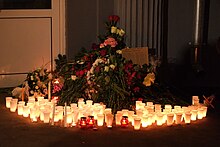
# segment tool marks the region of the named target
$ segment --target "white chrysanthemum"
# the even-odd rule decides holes
[[[104,71],[108,72],[109,70],[109,66],[105,66]]]
[[[111,68],[114,70],[115,69],[115,65],[111,64],[110,67]]]
[[[121,54],[122,54],[122,51],[121,50],[117,50],[116,53]]]

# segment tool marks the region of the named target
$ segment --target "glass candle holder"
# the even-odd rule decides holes
[[[87,121],[87,125],[89,128],[93,128],[95,124],[95,121],[94,116],[88,116]]]
[[[128,127],[129,122],[128,117],[129,116],[122,116],[121,121],[121,127],[126,128],[124,127]]]
[[[50,111],[46,110],[43,111],[44,119],[44,123],[49,123],[50,119]]]
[[[207,113],[208,106],[207,108],[207,106],[203,106],[200,108],[203,108],[203,117],[206,117]]]
[[[156,118],[157,122],[157,126],[161,126],[163,123],[163,114],[162,113],[158,113],[157,116],[157,120]]]
[[[149,116],[145,115],[143,116],[142,117],[141,121],[142,127],[147,127],[148,125],[148,117]]]
[[[140,130],[141,124],[141,118],[137,117],[135,117],[134,120],[134,130]]]
[[[29,117],[29,106],[23,106],[23,117]]]
[[[81,117],[79,123],[81,129],[82,127],[82,129],[87,127],[86,117]]]
[[[192,114],[190,112],[186,112],[184,116],[185,116],[184,119],[184,120],[186,124],[190,124],[191,120],[191,116]]]
[[[24,104],[20,103],[18,105],[18,115],[23,115],[23,108]]]
[[[6,100],[6,108],[10,108],[10,102],[12,99],[12,97],[7,97],[5,98]]]
[[[168,115],[167,113],[167,126],[169,126],[173,125],[174,118],[174,114],[173,113],[169,113]]]
[[[97,125],[99,126],[103,126],[104,122],[104,114],[97,114]]]
[[[18,99],[11,99],[10,104],[10,111],[12,112],[16,112],[17,107]]]
[[[192,110],[191,113],[192,113],[191,118],[192,121],[195,121],[197,117],[197,112],[199,111],[195,110]]]
[[[175,116],[176,114],[176,118],[175,122],[176,124],[180,124],[182,120],[182,113],[176,113]]]
[[[203,117],[203,108],[199,108],[198,111],[197,119],[198,117],[198,119],[202,119]]]
[[[107,120],[106,121],[106,125],[108,128],[112,128],[113,120],[114,116],[112,115],[114,114],[108,113],[106,115]]]
[[[116,125],[121,125],[122,113],[119,113],[115,114],[115,119]]]

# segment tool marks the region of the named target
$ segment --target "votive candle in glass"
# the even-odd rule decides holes
[[[128,127],[129,122],[128,117],[129,116],[122,116],[121,121],[121,127],[126,128],[124,127]]]
[[[103,126],[104,122],[104,114],[97,114],[97,125],[99,126]]]
[[[206,117],[207,113],[208,106],[207,108],[207,106],[203,106],[200,108],[203,108],[203,117]]]
[[[192,121],[195,121],[197,117],[198,110],[192,110],[191,113],[192,113],[191,118]]]
[[[12,112],[16,112],[17,107],[18,99],[11,99],[10,104],[10,111]]]
[[[203,117],[203,108],[198,108],[198,113],[197,117],[198,119],[202,119]]]
[[[106,114],[107,122],[106,120],[106,125],[108,128],[112,128],[113,120],[114,117],[113,114],[109,113]]]
[[[191,115],[193,115],[189,112],[185,112],[184,119],[185,123],[188,124],[191,122]]]
[[[12,97],[7,97],[5,98],[6,100],[6,108],[10,108],[10,102],[12,99]]]
[[[176,114],[176,118],[175,122],[176,124],[180,124],[182,120],[182,113],[176,113],[175,116]]]
[[[23,108],[24,104],[20,103],[18,103],[18,115],[23,115]]]
[[[115,116],[115,121],[116,125],[121,125],[122,113],[116,113]]]
[[[174,118],[174,114],[172,113],[168,113],[167,116],[167,126],[169,126],[173,125]]]
[[[157,126],[161,126],[163,123],[163,114],[161,113],[157,113],[156,117],[157,115],[157,120],[156,118],[157,122]]]
[[[79,126],[80,124],[80,128],[86,128],[87,126],[85,125],[87,125],[86,121],[86,117],[81,117],[80,119]]]
[[[95,121],[94,116],[88,116],[87,121],[87,125],[89,128],[93,128],[95,124]]]
[[[132,122],[132,118],[133,120],[132,116],[134,115],[134,111],[128,111],[128,118],[129,122]]]
[[[137,117],[135,117],[134,120],[134,130],[140,130],[141,124],[141,118]]]
[[[44,123],[49,123],[50,119],[50,111],[46,110],[43,111],[44,119]]]
[[[29,117],[29,106],[24,105],[23,108],[23,117]]]
[[[148,116],[147,115],[143,115],[141,121],[142,127],[147,127],[148,125]]]

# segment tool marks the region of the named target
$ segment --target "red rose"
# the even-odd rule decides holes
[[[143,101],[143,98],[138,98],[138,101]]]
[[[133,92],[139,92],[140,90],[140,88],[139,87],[135,87],[133,90],[135,91]]]
[[[115,15],[110,15],[109,17],[109,21],[114,21],[115,22],[119,21],[120,17],[119,19],[119,16]]]
[[[101,56],[105,56],[107,52],[106,50],[101,50],[100,53]]]

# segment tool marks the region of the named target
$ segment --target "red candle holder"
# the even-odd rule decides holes
[[[94,116],[88,116],[87,121],[87,125],[88,127],[93,128],[95,123]]]
[[[81,117],[80,119],[80,123],[79,121],[80,128],[86,128],[87,126],[86,117]]]
[[[129,116],[122,116],[121,123],[121,127],[128,127],[129,122],[128,117]]]

